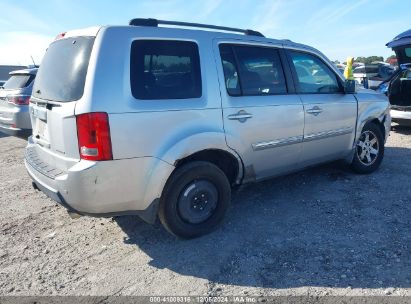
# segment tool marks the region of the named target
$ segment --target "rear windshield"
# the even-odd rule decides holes
[[[24,74],[19,74],[15,75],[12,75],[4,84],[3,88],[7,90],[18,89],[20,89],[26,87],[31,83],[34,78],[34,75]]]
[[[71,37],[53,42],[49,47],[42,61],[41,66],[38,71],[33,90],[33,96],[48,100],[64,102],[75,101],[81,98],[83,94],[86,75],[91,52],[94,41],[94,37]]]

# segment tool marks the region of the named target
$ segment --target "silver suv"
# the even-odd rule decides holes
[[[286,40],[268,39],[256,31],[149,19],[133,19],[128,26],[109,26],[66,32],[49,46],[35,81],[30,107],[33,130],[26,151],[25,162],[34,186],[68,209],[71,214],[102,216],[136,214],[153,223],[158,215],[165,228],[177,236],[191,238],[210,232],[224,217],[230,202],[231,187],[241,184],[258,181],[329,161],[345,158],[358,173],[369,173],[377,169],[383,158],[385,141],[390,129],[389,103],[384,95],[366,90],[356,93],[352,81],[348,82],[324,55],[313,48]],[[214,31],[183,29],[175,26],[194,27],[208,27]],[[173,24],[174,28],[161,27],[157,24]]]
[[[10,135],[21,137],[25,139],[32,133],[29,111],[29,102],[33,87],[33,82],[37,72],[37,68],[32,68],[30,69],[26,69],[10,72],[10,77],[5,83],[3,88],[0,88],[0,131]]]

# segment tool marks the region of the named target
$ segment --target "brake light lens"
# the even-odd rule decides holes
[[[66,34],[66,32],[63,32],[59,34],[55,37],[55,40],[58,40],[64,38]]]
[[[97,112],[95,113],[87,113],[76,116],[79,150],[81,159],[97,161],[113,160],[108,114],[103,112]]]
[[[30,101],[30,95],[10,95],[6,97],[6,98],[9,103],[12,103],[16,105],[28,105]]]

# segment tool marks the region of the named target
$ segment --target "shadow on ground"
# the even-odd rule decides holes
[[[411,127],[406,126],[402,126],[397,124],[392,126],[391,131],[397,133],[405,135],[411,135]]]
[[[201,278],[220,284],[277,288],[288,288],[304,286],[319,286],[364,288],[411,287],[411,194],[410,189],[411,163],[411,149],[399,148],[387,148],[385,159],[381,168],[373,175],[355,175],[345,165],[334,163],[287,176],[247,186],[234,193],[231,209],[224,224],[214,233],[195,240],[183,241],[172,237],[158,224],[153,227],[134,217],[122,217],[115,219],[127,236],[124,241],[129,244],[134,244],[152,258],[150,265],[159,268],[167,268],[179,274]]]

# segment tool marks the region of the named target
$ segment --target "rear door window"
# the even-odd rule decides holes
[[[146,100],[173,99],[180,99],[199,98],[202,94],[201,76],[199,54],[197,43],[186,41],[154,40],[137,40],[132,43],[131,50],[131,61],[130,78],[132,94],[135,98]]]
[[[222,61],[226,86],[228,93],[233,96],[237,96],[241,95],[248,96],[287,94],[287,89],[282,66],[279,54],[277,49],[266,47],[246,46],[221,44],[220,47],[220,53]]]
[[[226,88],[229,95],[233,96],[237,96],[241,95],[241,91],[237,66],[232,48],[231,46],[227,45],[220,45],[220,53],[222,62]]]
[[[81,98],[83,94],[85,82],[90,56],[94,41],[94,37],[70,37],[53,42],[49,47],[43,59],[35,80],[33,91],[33,96],[48,100],[64,102],[75,101]]]
[[[26,74],[19,74],[15,75],[12,75],[4,84],[3,88],[7,90],[18,89],[20,89],[26,87],[31,83],[34,78],[34,75]]]

